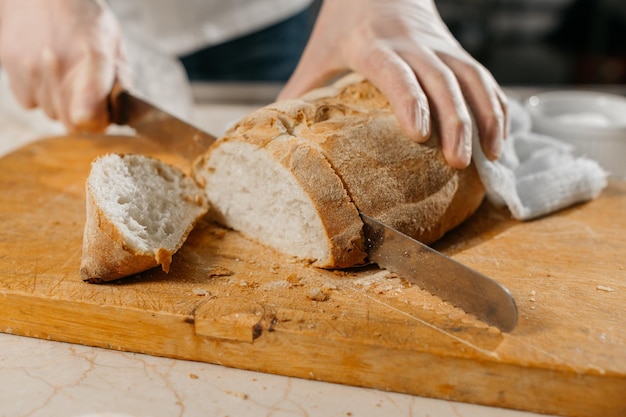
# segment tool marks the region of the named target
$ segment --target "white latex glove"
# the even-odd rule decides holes
[[[313,88],[323,85],[332,78],[349,69],[361,73],[380,89],[388,99],[403,129],[411,139],[421,142],[427,140],[432,129],[431,118],[439,129],[444,156],[451,166],[464,169],[470,162],[472,150],[472,122],[467,103],[475,119],[484,152],[489,159],[498,159],[506,129],[506,98],[491,74],[468,54],[453,37],[441,19],[432,0],[325,0],[308,44],[294,73],[279,96],[280,99],[294,98]]]
[[[122,49],[120,29],[114,16],[105,2],[100,0],[3,0],[0,4],[0,62],[7,74],[11,88],[20,104],[28,108],[41,107],[50,118],[61,120],[69,131],[103,131],[109,123],[107,99],[116,78],[122,86],[129,86],[129,72]]]

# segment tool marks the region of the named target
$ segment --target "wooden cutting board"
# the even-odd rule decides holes
[[[480,404],[571,416],[625,416],[626,408],[626,183],[614,181],[599,199],[532,222],[522,223],[510,219],[508,213],[484,203],[476,215],[435,245],[440,250],[508,286],[519,306],[521,322],[513,332],[505,335],[392,274],[371,267],[342,271],[322,271],[284,256],[204,220],[175,257],[169,275],[157,269],[106,285],[85,284],[78,277],[84,218],[84,185],[93,157],[110,152],[141,152],[179,163],[149,142],[133,137],[61,137],[41,140],[0,159],[0,331],[34,337],[220,364],[226,366]]]

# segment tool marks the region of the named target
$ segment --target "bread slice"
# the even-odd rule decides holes
[[[164,271],[168,272],[173,255],[181,246],[196,223],[208,211],[208,202],[203,191],[193,179],[174,167],[151,157],[132,154],[109,154],[98,158],[93,163],[86,184],[86,221],[84,230],[82,260],[80,268],[80,276],[83,280],[94,283],[109,281],[137,273],[161,265]]]
[[[215,205],[210,209],[213,219],[279,251],[310,261],[319,266],[348,267],[363,262],[365,255],[361,233],[362,224],[358,214],[339,178],[329,163],[317,149],[295,136],[280,132],[282,123],[269,120],[265,116],[273,117],[270,113],[258,112],[247,118],[251,128],[250,135],[237,136],[238,140],[223,139],[212,151],[209,158],[196,168],[196,175],[203,179],[208,195]]]
[[[454,169],[447,164],[441,151],[437,132],[424,144],[411,141],[403,134],[387,100],[373,85],[357,74],[352,74],[327,87],[312,91],[301,99],[278,102],[251,113],[234,126],[195,163],[194,174],[203,184],[211,204],[211,212],[217,221],[276,249],[324,268],[343,268],[365,263],[366,257],[362,232],[363,225],[358,212],[362,211],[425,243],[437,240],[472,214],[484,199],[484,189],[473,166],[463,170]]]

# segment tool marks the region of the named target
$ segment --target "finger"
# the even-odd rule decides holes
[[[115,82],[119,83],[120,86],[125,89],[131,89],[133,85],[133,75],[132,68],[128,60],[128,57],[125,46],[122,40],[118,42],[116,54],[115,73]]]
[[[108,97],[114,82],[114,63],[100,55],[88,52],[67,77],[71,84],[69,98],[69,117],[71,128],[76,131],[85,132],[103,132],[109,124],[108,103]]]
[[[506,95],[498,84],[496,91],[497,96],[502,108],[504,120],[503,133],[503,139],[506,140],[509,134],[510,130],[510,120],[509,107],[508,103],[509,103],[508,99]]]
[[[379,44],[367,50],[363,50],[359,55],[354,57],[354,62],[350,65],[363,75],[379,89],[384,96],[388,99],[402,129],[410,139],[423,142],[429,138],[431,130],[431,113],[428,99],[410,66],[393,51]]]
[[[471,163],[472,143],[472,121],[459,84],[450,68],[445,65],[432,51],[424,48],[417,47],[409,51],[403,51],[401,55],[415,72],[416,76],[429,99],[436,120],[439,126],[440,139],[443,153],[449,165],[461,169],[466,167]]]
[[[41,62],[41,81],[36,95],[38,104],[49,118],[54,119],[59,119],[59,115],[58,111],[61,107],[59,97],[59,64],[58,59],[51,49],[46,48],[42,53]]]
[[[4,69],[6,73],[10,88],[16,101],[23,107],[27,109],[31,109],[37,107],[36,95],[35,93],[39,84],[39,76],[35,66],[33,65],[28,65],[23,68],[14,68],[14,66],[9,64],[5,64]]]
[[[440,57],[448,66],[454,72],[474,116],[476,122],[482,149],[485,154],[489,159],[494,160],[499,157],[502,147],[502,141],[506,135],[506,101],[502,98],[504,95],[490,73],[479,64],[473,61],[462,60],[442,53]]]

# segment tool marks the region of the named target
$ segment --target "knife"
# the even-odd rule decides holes
[[[380,267],[392,271],[480,319],[505,331],[512,331],[516,324],[518,315],[515,302],[508,290],[497,282],[463,265],[452,259],[360,212],[364,225],[364,233],[369,259]],[[199,155],[205,152],[217,138],[192,125],[173,116],[126,90],[115,88],[110,97],[110,113],[112,122],[119,125],[128,125],[134,128],[138,134],[155,141],[191,162]]]
[[[109,99],[110,122],[120,125],[127,125],[135,129],[138,134],[159,143],[166,149],[182,157],[191,163],[198,156],[204,153],[216,139],[214,136],[164,111],[147,101],[126,90],[114,87]]]
[[[517,306],[508,289],[494,280],[468,267],[416,240],[394,229],[363,213],[360,213],[364,226],[365,241],[369,260],[384,269],[391,271],[459,308],[474,315],[479,319],[507,333],[515,328],[518,318]]]

